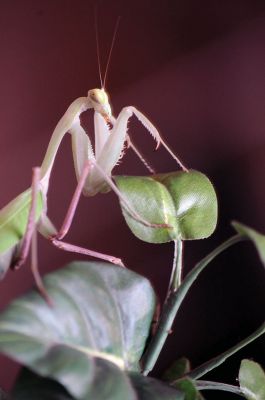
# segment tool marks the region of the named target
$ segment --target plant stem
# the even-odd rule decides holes
[[[189,373],[187,374],[190,378],[194,379],[198,379],[199,378],[220,365],[228,358],[247,345],[253,341],[257,338],[265,333],[265,321],[258,329],[249,336],[241,341],[240,342],[223,353],[206,362],[198,367],[194,369]]]
[[[242,392],[240,388],[237,386],[221,383],[220,382],[202,381],[201,382],[200,380],[195,382],[196,388],[201,391],[202,390],[220,390],[229,392],[237,394],[243,397],[244,397]]]
[[[180,240],[175,240],[174,243],[174,257],[173,261],[172,270],[169,286],[166,298],[168,298],[172,290],[177,290],[181,283],[182,279],[183,259],[182,254],[183,256],[183,242]]]
[[[198,276],[204,269],[216,256],[229,247],[245,239],[239,235],[235,235],[222,244],[213,251],[196,265],[185,278],[183,282],[177,290],[172,290],[169,294],[163,306],[161,315],[157,330],[150,343],[142,359],[143,370],[143,374],[146,375],[152,370],[157,360],[167,338],[171,330],[174,320],[182,302],[188,291]],[[182,258],[182,247],[177,256],[178,260]],[[179,261],[175,260],[177,264]]]

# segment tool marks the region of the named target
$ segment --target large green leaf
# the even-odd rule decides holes
[[[31,188],[22,193],[0,210],[0,255],[6,252],[20,241],[24,234],[26,230],[30,205],[31,201]],[[36,215],[36,221],[40,216],[41,212],[43,208],[43,197],[41,192],[39,192],[38,197]]]
[[[33,375],[26,382],[22,379],[16,386],[13,392],[14,400],[35,400],[39,399],[70,400],[74,396],[75,399],[81,399],[86,400],[90,399],[97,400],[136,400],[135,393],[129,378],[125,372],[120,369],[113,363],[100,359],[94,358],[93,361],[94,368],[88,372],[87,368],[82,372],[81,368],[78,375],[76,371],[72,373],[75,367],[74,361],[78,363],[78,357],[76,357],[65,376],[64,386],[69,391],[64,390],[64,387],[51,379],[47,380]],[[60,367],[60,362],[63,363],[63,358],[58,362],[57,367]]]
[[[86,400],[102,400],[131,400],[184,400],[184,394],[177,390],[153,378],[147,378],[135,373],[127,375],[124,371],[121,375],[121,379],[126,381],[129,386],[129,390],[126,392],[121,390],[122,388],[120,383],[118,387],[114,377],[112,386],[106,392],[106,383],[104,375],[98,375],[99,381],[97,385],[94,385],[95,391],[90,393]],[[61,385],[51,379],[43,378],[24,369],[16,383],[15,387],[12,392],[12,399],[17,400],[72,400],[73,398]]]
[[[197,171],[192,171],[186,172],[181,171],[146,177],[118,176],[114,178],[119,189],[130,205],[140,216],[150,223],[163,224],[168,224],[173,228],[156,228],[148,227],[137,221],[128,213],[125,206],[121,203],[124,217],[129,227],[138,238],[147,242],[154,243],[164,243],[169,241],[178,239],[187,240],[206,238],[212,234],[216,226],[217,220],[217,200],[215,191],[209,179],[203,174]]]
[[[240,235],[249,239],[253,243],[257,250],[261,260],[264,265],[265,265],[265,235],[264,235],[249,227],[241,223],[237,222],[233,222],[232,224],[235,229]]]
[[[245,359],[246,360],[242,360],[239,373],[239,381],[241,390],[245,397],[249,400],[265,400],[265,374],[263,370],[259,364],[253,361]]]
[[[45,285],[50,297],[54,303],[54,307],[49,307],[38,293],[33,291],[19,299],[14,301],[0,317],[0,350],[6,354],[32,369],[40,375],[53,378],[65,386],[73,396],[82,399],[87,398],[88,394],[92,395],[95,386],[99,385],[99,379],[104,378],[105,388],[110,388],[114,385],[121,393],[125,391],[130,392],[130,385],[127,379],[123,379],[123,370],[137,370],[139,360],[145,347],[155,306],[155,296],[152,288],[148,280],[128,270],[106,263],[97,263],[77,262],[69,265],[63,269],[48,275],[45,279]],[[124,389],[118,388],[120,383]],[[122,397],[112,397],[117,399]],[[135,397],[126,397],[130,399]]]
[[[35,374],[29,370],[25,368],[23,368],[18,377],[12,390],[11,395],[13,400],[73,400],[73,397],[66,391],[64,387],[57,382],[53,380],[41,377]]]

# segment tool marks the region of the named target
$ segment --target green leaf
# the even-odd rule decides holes
[[[253,361],[244,359],[246,360],[242,360],[239,373],[239,377],[240,387],[246,399],[251,400],[265,400],[265,374],[263,370],[259,364]]]
[[[22,193],[0,210],[0,255],[6,252],[11,248],[15,246],[22,238],[26,230],[27,223],[29,210],[31,201],[31,188]],[[43,193],[39,192],[38,197],[36,215],[36,222],[40,216],[43,209],[43,199],[42,194]]]
[[[190,372],[190,362],[187,358],[183,357],[174,362],[164,373],[162,377],[163,380],[170,382],[178,379]]]
[[[66,391],[64,387],[55,381],[45,378],[40,377],[29,370],[25,368],[23,368],[16,381],[13,389],[11,395],[13,400],[73,400],[73,397]]]
[[[186,379],[181,379],[177,381],[174,383],[174,387],[175,387],[186,394],[185,395],[184,399],[187,400],[203,400],[203,398],[201,394],[197,389],[195,385],[191,379],[184,378]]]
[[[264,265],[265,265],[265,235],[264,235],[245,225],[238,222],[233,222],[232,225],[238,233],[242,236],[247,238],[252,241],[252,242],[255,246],[257,250],[261,260]]]
[[[190,240],[206,238],[212,234],[216,226],[217,220],[217,200],[215,191],[211,183],[207,177],[200,172],[192,170],[188,172],[181,171],[145,177],[117,176],[114,178],[119,189],[130,205],[140,216],[150,223],[163,224],[168,224],[173,228],[158,228],[148,227],[137,221],[128,213],[125,206],[121,203],[123,214],[128,225],[137,238],[150,243],[163,243],[177,239],[186,240]]]
[[[143,352],[148,335],[155,307],[155,296],[152,288],[148,280],[126,269],[105,263],[76,262],[69,265],[63,269],[48,275],[45,279],[45,285],[50,297],[54,303],[54,307],[49,307],[38,293],[34,291],[14,301],[0,317],[0,347],[1,351],[30,368],[42,376],[53,378],[65,386],[72,395],[83,400],[93,393],[95,384],[102,386],[100,390],[112,390],[116,388],[122,393],[126,391],[128,400],[135,397],[129,397],[130,385],[122,370],[137,370],[139,360]],[[105,385],[99,385],[100,376],[104,378]],[[112,397],[117,400],[124,397]]]
[[[185,375],[189,373],[191,368],[190,366],[190,362],[187,358],[183,357],[174,362],[164,373],[162,379],[168,382],[171,382],[171,385],[178,389],[185,394],[184,400],[203,400],[203,397],[197,389],[194,383],[191,379],[187,378],[181,378]]]
[[[99,375],[99,381],[97,385],[95,385],[95,392],[90,394],[87,400],[91,399],[96,400],[127,400],[131,399],[136,400],[184,400],[184,394],[177,390],[153,378],[147,378],[135,373],[127,375],[123,372],[123,379],[125,379],[130,386],[128,392],[118,392],[114,382],[112,389],[104,393],[104,387],[106,390],[106,382],[103,375]],[[73,399],[59,383],[46,378],[42,378],[35,374],[24,370],[18,380],[12,393],[14,400],[69,400]],[[130,397],[130,391],[133,391],[133,397]]]
[[[145,377],[139,374],[130,374],[131,379],[135,390],[136,388],[137,395],[136,399],[139,400],[185,400],[184,393],[181,392],[172,387],[171,387],[160,381],[153,378]]]
[[[68,376],[70,381],[64,384],[70,393],[70,382],[72,387],[75,386],[75,398],[85,400],[89,399],[98,400],[136,400],[134,390],[127,374],[112,363],[99,359],[94,359],[95,370],[86,375],[78,379],[78,376]],[[49,379],[45,379],[35,375],[31,375],[29,380],[20,379],[13,392],[15,400],[35,400],[46,398],[56,400],[69,400],[73,398],[64,388],[64,387],[53,380]],[[84,393],[80,387],[79,391],[77,387],[80,382],[88,387]]]

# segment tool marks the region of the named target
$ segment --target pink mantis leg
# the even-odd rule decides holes
[[[54,307],[54,304],[45,287],[39,271],[38,265],[38,261],[37,240],[37,233],[36,229],[35,229],[32,236],[31,249],[31,268],[32,272],[35,282],[37,288],[44,299],[50,307]]]
[[[92,165],[92,161],[87,161],[84,167],[75,191],[62,226],[59,231],[56,235],[50,237],[52,244],[61,250],[73,252],[102,259],[120,266],[124,267],[124,265],[120,259],[115,257],[91,250],[74,245],[61,241],[69,230],[72,223],[75,212],[87,177],[91,169]]]
[[[31,189],[31,202],[26,230],[22,243],[20,251],[18,256],[14,262],[11,268],[16,270],[22,266],[25,262],[29,252],[31,246],[32,253],[31,262],[31,268],[34,278],[36,286],[40,293],[50,306],[52,302],[45,288],[39,272],[38,266],[37,253],[37,236],[35,218],[36,211],[37,205],[37,200],[40,177],[40,168],[38,167],[33,168],[33,173]]]
[[[31,202],[28,219],[26,230],[22,243],[21,248],[17,257],[12,264],[11,268],[15,270],[19,269],[25,262],[26,259],[29,252],[31,242],[33,233],[35,229],[35,216],[37,200],[38,193],[38,189],[40,177],[40,168],[36,166],[33,170],[32,183],[31,188],[32,192],[31,197]]]
[[[64,220],[62,225],[59,231],[53,238],[59,240],[63,239],[68,232],[72,223],[81,194],[87,177],[90,172],[91,168],[91,164],[90,161],[87,161],[84,167],[78,183],[68,209]]]
[[[62,250],[67,251],[74,252],[80,254],[94,257],[102,259],[117,265],[124,267],[124,265],[121,260],[121,259],[108,255],[91,250],[74,245],[54,239],[52,239],[52,243],[58,248]]]
[[[128,148],[131,148],[135,153],[142,163],[143,163],[150,173],[154,175],[156,173],[153,167],[149,164],[141,153],[140,151],[132,141],[128,134],[127,133],[126,139],[127,137]]]

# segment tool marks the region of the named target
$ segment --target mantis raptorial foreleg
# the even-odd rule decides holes
[[[132,141],[128,133],[126,137],[127,143],[128,148],[131,148],[140,160],[151,174],[155,174],[156,172],[152,166],[146,160],[143,156],[139,150]]]
[[[126,106],[128,107],[123,108],[118,117],[118,118],[127,128],[128,122],[130,117],[134,114],[143,125],[151,134],[153,136],[157,143],[156,149],[162,144],[169,153],[175,160],[183,170],[187,172],[188,170],[180,160],[169,147],[161,137],[161,136],[156,128],[147,117],[136,108],[133,106]],[[117,121],[113,116],[112,120],[115,125]]]

